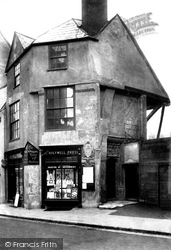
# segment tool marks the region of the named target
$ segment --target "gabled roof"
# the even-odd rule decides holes
[[[89,37],[87,33],[81,28],[82,21],[77,19],[70,19],[70,20],[48,31],[37,38],[34,42],[34,44],[41,43],[51,42],[56,41],[62,41],[66,40],[77,39],[82,38]]]
[[[12,65],[21,55],[32,43],[34,40],[34,39],[29,37],[16,32],[14,32],[13,40],[10,51],[6,67],[6,71],[11,67],[9,66],[13,66]]]
[[[117,62],[117,66],[122,76],[123,82],[121,83],[122,87],[129,90],[134,92],[147,94],[147,96],[155,97],[159,100],[156,102],[159,102],[161,97],[161,103],[165,102],[168,106],[170,104],[170,100],[168,95],[159,80],[141,49],[138,44],[136,40],[124,22],[118,14],[105,24],[95,37],[100,40],[100,36],[103,36],[103,32],[108,32],[109,36],[113,37],[112,43],[117,43],[117,39],[120,49],[118,52],[116,51]],[[115,81],[113,81],[113,87],[115,87]],[[116,71],[115,78],[117,75]],[[118,69],[113,69],[114,71]],[[110,83],[110,87],[112,87]]]

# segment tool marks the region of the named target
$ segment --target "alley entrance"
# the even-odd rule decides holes
[[[107,159],[106,174],[106,179],[107,195],[107,200],[111,200],[115,198],[116,198],[116,184],[115,180],[116,176],[115,172],[116,168],[116,159],[113,157],[111,157]]]
[[[137,200],[138,198],[139,187],[138,176],[138,165],[136,164],[129,164],[125,165],[125,189],[126,195],[125,193],[126,199],[130,199]]]

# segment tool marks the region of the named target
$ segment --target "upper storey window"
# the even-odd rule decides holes
[[[19,138],[19,101],[17,101],[17,102],[11,105],[10,108],[10,140],[14,140]]]
[[[49,46],[49,68],[50,70],[61,69],[66,69],[67,67],[67,45],[53,45]]]
[[[20,63],[18,63],[15,67],[14,71],[15,69],[15,78],[14,87],[18,87],[16,86],[20,85]]]
[[[46,129],[68,130],[73,129],[74,129],[75,120],[75,116],[74,93],[74,87],[69,86],[71,87],[62,87],[48,88],[46,91]]]

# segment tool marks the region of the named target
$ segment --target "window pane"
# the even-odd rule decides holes
[[[61,116],[59,117],[64,118],[67,116],[67,110],[66,109],[62,109],[61,112]]]
[[[60,118],[61,117],[60,112],[60,110],[54,110],[54,118]]]
[[[47,124],[48,128],[52,129],[54,127],[53,124],[53,119],[47,119]]]
[[[67,97],[73,97],[73,88],[67,88]]]
[[[67,98],[62,98],[64,99],[60,99],[60,108],[64,108],[67,107]]]
[[[73,107],[73,98],[67,98],[67,107]]]
[[[60,99],[67,97],[67,88],[66,87],[64,88],[60,88]]]
[[[53,108],[54,106],[54,99],[48,99],[47,102],[47,108]]]
[[[53,119],[54,115],[54,111],[52,110],[47,110],[47,117],[48,119],[51,118]]]
[[[54,93],[53,95],[54,91],[53,89],[47,89],[47,98],[49,99],[53,99],[54,97]]]
[[[73,117],[74,116],[73,109],[67,109],[67,117]]]
[[[54,99],[54,108],[60,108],[60,99]]]
[[[74,122],[73,119],[67,119],[67,127],[73,127],[74,126]]]

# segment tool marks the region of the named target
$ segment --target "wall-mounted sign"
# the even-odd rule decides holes
[[[95,152],[93,147],[89,141],[88,141],[84,144],[82,152],[82,164],[83,168],[82,185],[82,189],[85,190],[94,190],[95,188]]]
[[[39,150],[35,147],[29,142],[28,141],[25,147],[24,154],[24,164],[27,165],[38,165],[39,163]]]
[[[138,163],[139,161],[139,143],[137,142],[134,142],[126,144],[124,146],[124,163]]]

